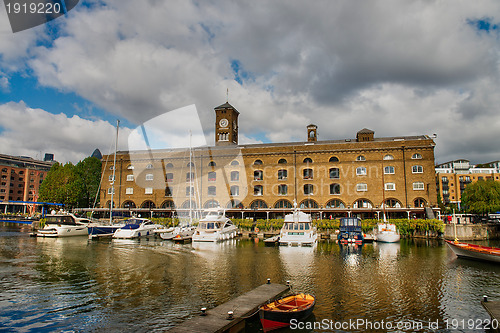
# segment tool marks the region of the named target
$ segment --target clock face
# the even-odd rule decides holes
[[[229,123],[227,119],[223,118],[224,119],[221,119],[219,123],[220,127],[224,127],[223,128],[227,127]]]

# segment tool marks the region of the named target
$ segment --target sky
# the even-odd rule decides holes
[[[306,141],[306,125],[318,124],[318,140],[354,138],[359,129],[371,128],[377,137],[436,134],[435,163],[464,158],[479,163],[500,160],[500,1],[476,0],[381,0],[363,1],[341,0],[257,0],[253,1],[183,0],[82,0],[66,15],[31,29],[13,33],[4,6],[0,6],[0,153],[41,159],[45,153],[53,153],[57,161],[76,163],[99,148],[104,155],[113,151],[116,121],[120,119],[119,150],[128,150],[128,137],[144,124],[169,112],[177,120],[162,122],[171,139],[186,142],[187,125],[201,123],[207,144],[214,145],[215,108],[228,100],[240,113],[239,122],[240,143]],[[195,106],[199,119],[193,119],[191,104]],[[170,112],[187,108],[191,112]]]

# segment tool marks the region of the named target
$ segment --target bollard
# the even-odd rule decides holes
[[[201,315],[202,316],[206,316],[207,315],[206,310],[207,310],[206,307],[202,307],[201,310],[200,316]]]
[[[484,295],[483,296],[483,302],[488,302],[488,296]]]
[[[227,316],[227,320],[232,320],[233,318],[233,311],[228,311]]]
[[[271,279],[269,277],[267,280],[267,284],[270,284],[271,283]]]

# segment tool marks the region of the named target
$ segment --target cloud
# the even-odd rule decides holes
[[[41,109],[31,109],[23,102],[16,103],[11,102],[0,105],[0,118],[2,119],[0,135],[0,147],[2,147],[2,153],[17,156],[28,156],[42,160],[45,153],[53,153],[56,160],[63,163],[68,162],[75,163],[91,155],[95,148],[99,148],[103,154],[113,153],[116,130],[112,124],[102,120],[94,121],[83,119],[78,116],[68,117],[64,114],[52,114]],[[120,132],[119,149],[125,150],[127,146],[126,139],[131,130],[123,127]]]
[[[1,44],[12,61],[15,51],[12,42],[22,40],[21,57],[29,56],[28,65],[43,86],[78,94],[101,108],[139,124],[175,108],[196,104],[205,134],[213,131],[214,107],[225,102],[228,87],[229,102],[240,111],[240,138],[246,142],[305,140],[305,127],[311,123],[319,125],[319,139],[341,139],[355,136],[356,131],[364,127],[374,129],[378,136],[425,134],[438,133],[437,160],[474,157],[483,161],[498,155],[494,134],[500,118],[496,108],[500,99],[498,88],[500,43],[498,28],[500,8],[499,1],[457,1],[452,5],[436,1],[414,1],[384,0],[367,2],[318,0],[314,4],[301,0],[287,0],[243,2],[211,1],[207,2],[107,0],[88,6],[77,6],[66,18],[55,20],[59,30],[51,42],[33,46],[34,35],[17,38],[2,38]],[[213,144],[213,136],[209,135],[209,144]],[[489,22],[488,30],[482,22]]]

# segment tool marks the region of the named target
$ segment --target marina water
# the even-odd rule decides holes
[[[29,237],[29,226],[0,224],[0,331],[12,332],[93,331],[130,331],[137,332],[164,331],[193,316],[197,316],[201,307],[212,308],[262,284],[269,278],[276,283],[291,282],[294,290],[315,294],[317,302],[314,313],[302,331],[328,332],[379,331],[426,331],[458,332],[483,331],[490,318],[480,304],[483,295],[488,295],[490,300],[500,300],[500,265],[457,259],[441,240],[403,240],[397,244],[366,244],[361,247],[341,247],[334,242],[320,242],[313,248],[285,247],[266,247],[261,240],[233,240],[215,244],[198,243],[182,245],[156,239],[135,241],[117,240],[90,241],[85,237],[52,239]],[[247,327],[246,332],[256,332],[262,329],[256,320]],[[498,242],[489,242],[493,246],[498,246]]]

